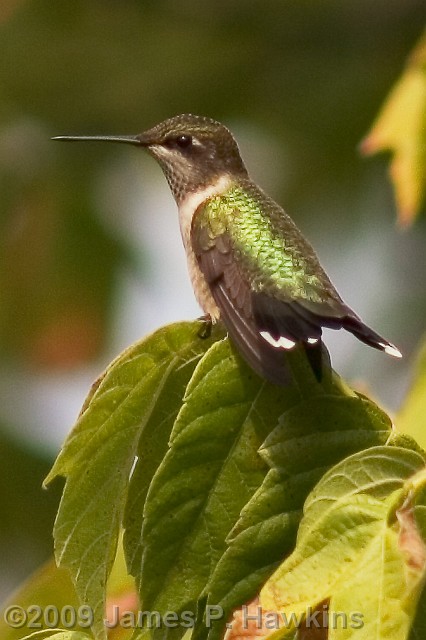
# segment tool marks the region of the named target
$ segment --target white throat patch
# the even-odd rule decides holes
[[[190,233],[193,215],[199,206],[208,198],[225,192],[231,184],[232,180],[230,176],[226,174],[223,174],[212,184],[200,190],[187,195],[180,204],[178,208],[179,212],[179,219],[182,237],[186,249],[188,249],[190,240]]]

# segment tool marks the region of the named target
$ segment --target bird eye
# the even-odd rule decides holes
[[[183,134],[176,137],[176,142],[177,146],[181,148],[185,148],[189,147],[192,143],[192,136],[187,134]]]

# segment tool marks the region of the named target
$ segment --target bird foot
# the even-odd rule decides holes
[[[206,314],[197,319],[203,322],[203,326],[199,329],[198,336],[202,339],[208,339],[211,335],[212,329],[212,325],[213,323],[210,314]]]

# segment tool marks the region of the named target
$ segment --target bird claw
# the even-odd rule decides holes
[[[202,339],[207,339],[211,336],[212,328],[212,320],[210,314],[206,314],[202,316],[197,320],[204,322],[198,333],[198,336]]]

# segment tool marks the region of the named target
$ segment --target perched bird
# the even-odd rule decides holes
[[[314,250],[285,211],[250,179],[234,138],[228,129],[220,123],[209,118],[192,115],[180,115],[169,119],[136,136],[58,136],[56,140],[79,141],[92,140],[118,142],[144,147],[160,164],[178,206],[180,227],[195,295],[205,314],[214,322],[222,320],[231,338],[244,358],[257,373],[276,384],[288,384],[289,378],[283,353],[303,344],[313,363],[321,350],[322,328],[345,329],[362,341],[395,357],[402,357],[396,347],[367,326],[343,301],[320,264]]]

